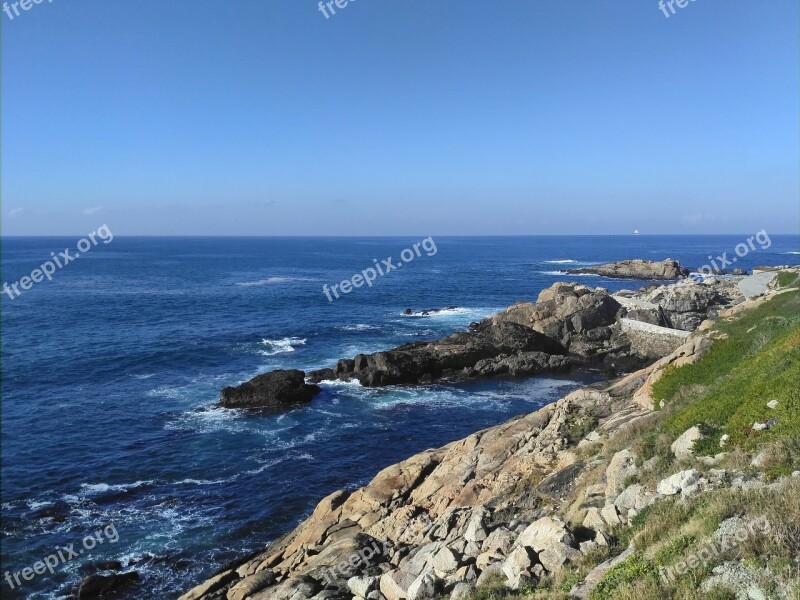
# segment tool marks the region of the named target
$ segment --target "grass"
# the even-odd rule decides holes
[[[800,274],[788,271],[783,271],[778,274],[777,280],[777,284],[778,288],[786,288],[796,286],[800,283]]]
[[[732,444],[752,447],[763,442],[800,434],[800,310],[800,292],[785,293],[734,320],[719,323],[718,330],[724,334],[701,361],[678,368],[670,368],[654,386],[653,397],[670,404],[664,423],[666,432],[675,437],[694,425],[701,425],[707,435],[699,449],[712,454],[718,452],[720,435],[727,433]],[[779,422],[767,431],[756,432],[752,428],[754,423],[766,421],[774,417]],[[765,405],[774,398],[780,402],[773,411]]]

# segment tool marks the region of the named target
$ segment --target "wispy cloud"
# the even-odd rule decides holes
[[[709,221],[713,220],[713,215],[694,214],[692,215],[687,215],[682,218],[683,222],[689,225],[697,225]]]
[[[8,213],[8,217],[11,218],[15,217],[19,215],[24,212],[24,208],[19,207],[17,208],[11,209]]]
[[[87,215],[92,215],[102,210],[104,208],[100,206],[96,206],[98,207],[93,207],[87,208],[83,210],[83,214],[89,216]]]

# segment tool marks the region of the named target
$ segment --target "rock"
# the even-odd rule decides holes
[[[601,511],[601,515],[604,521],[610,526],[616,526],[621,524],[621,520],[618,513],[616,506],[613,504],[607,504]]]
[[[607,483],[606,494],[607,501],[613,502],[619,493],[624,489],[626,481],[637,473],[636,462],[636,456],[628,449],[624,449],[613,456],[606,470],[606,479]]]
[[[637,511],[641,510],[650,504],[654,496],[647,493],[644,487],[638,484],[633,484],[625,489],[617,498],[615,502],[616,506],[623,514],[632,509]]]
[[[583,521],[583,526],[594,531],[598,531],[606,529],[606,522],[601,518],[600,511],[597,507],[590,507],[587,512],[586,516]]]
[[[406,344],[387,351],[378,352],[368,355],[358,355],[352,360],[340,360],[332,373],[340,380],[357,379],[363,386],[374,387],[390,385],[427,383],[441,379],[454,380],[504,375],[513,376],[527,375],[547,370],[563,370],[569,366],[569,360],[562,356],[566,351],[557,342],[528,327],[509,322],[496,322],[488,319],[472,326],[469,331],[457,333],[439,340]],[[330,375],[330,369],[309,373],[310,381],[320,381]]]
[[[408,597],[408,590],[412,584],[416,581],[415,577],[403,572],[399,570],[395,570],[382,575],[379,584],[381,593],[389,600],[406,600]]]
[[[486,552],[479,554],[476,558],[475,564],[478,569],[482,571],[486,569],[490,565],[497,562],[503,558],[497,554],[490,552]]]
[[[235,571],[230,570],[216,575],[199,585],[180,597],[179,600],[197,600],[225,588],[235,581],[237,576]]]
[[[274,572],[268,569],[265,569],[243,579],[228,591],[226,600],[243,600],[252,595],[273,584],[276,578]]]
[[[715,310],[741,298],[730,290],[725,290],[729,295],[723,295],[718,287],[686,281],[674,285],[649,288],[639,293],[639,297],[644,301],[657,305],[662,319],[665,326],[686,331],[692,331],[699,328],[701,323],[715,316]]]
[[[563,545],[574,546],[575,542],[574,538],[571,533],[567,530],[566,525],[558,519],[549,516],[539,519],[526,528],[518,538],[517,543],[520,546],[531,548],[536,552],[540,552],[551,546]]]
[[[413,551],[400,562],[400,567],[402,571],[415,577],[422,573],[428,567],[429,567],[437,555],[443,548],[443,542],[434,542],[422,546]]]
[[[662,495],[667,496],[671,496],[679,493],[684,490],[688,489],[699,481],[700,477],[699,472],[694,469],[689,469],[677,473],[661,481],[657,486],[657,492]]]
[[[720,444],[719,442],[720,447],[724,447],[728,442],[730,438],[729,434],[723,434],[720,439]]]
[[[557,283],[542,291],[536,303],[526,302],[518,303],[491,318],[494,323],[518,323],[534,330],[557,342],[570,353],[585,360],[603,358],[617,348],[623,348],[627,342],[612,327],[625,310],[605,289],[588,287],[576,284]]]
[[[476,581],[478,577],[478,572],[475,565],[467,565],[458,569],[455,576],[456,581],[463,582],[472,583]]]
[[[679,262],[668,258],[661,262],[639,259],[627,260],[601,265],[569,270],[569,274],[594,274],[612,278],[622,278],[642,280],[674,280],[689,276],[689,271],[681,266]]]
[[[108,593],[133,584],[139,581],[139,574],[135,572],[109,575],[92,575],[83,579],[79,587],[77,596],[78,600],[93,600],[101,597]]]
[[[772,579],[768,575],[765,570],[753,567],[734,561],[729,561],[712,569],[713,575],[701,583],[701,590],[707,594],[715,588],[721,587],[735,593],[736,599],[749,600],[766,600],[773,597],[789,597],[789,595],[780,594],[772,595],[768,594],[766,590],[761,587],[763,581]]]
[[[510,554],[503,564],[502,569],[508,580],[507,586],[512,589],[516,590],[530,578],[530,568],[533,566],[534,562],[530,554],[529,550],[523,547],[517,547]]]
[[[431,566],[438,572],[446,575],[455,572],[459,566],[459,560],[455,553],[449,548],[445,546],[437,553],[431,562]]]
[[[469,542],[483,542],[488,536],[484,525],[486,514],[482,509],[477,509],[468,522],[467,527],[464,533],[464,538]]]
[[[767,407],[774,410],[775,409],[776,409],[779,404],[779,401],[774,399],[767,403]]]
[[[367,598],[369,594],[378,588],[380,579],[379,577],[358,576],[348,579],[347,584],[351,592],[356,596],[360,598]]]
[[[421,600],[432,599],[436,597],[437,580],[432,569],[427,569],[417,577],[409,587],[407,595],[407,600]]]
[[[279,410],[293,407],[299,405],[309,403],[320,390],[318,386],[305,384],[305,372],[298,370],[279,370],[260,375],[249,381],[237,387],[227,387],[221,391],[219,406],[226,408],[233,408]]]
[[[506,556],[511,552],[517,536],[511,531],[504,527],[499,527],[490,533],[483,542],[481,550],[495,555]]]
[[[680,460],[690,459],[693,455],[693,450],[695,443],[704,437],[703,436],[698,426],[694,426],[687,430],[676,439],[671,446],[672,453]]]
[[[257,597],[262,598],[269,598],[269,600],[298,600],[313,599],[322,591],[320,583],[314,578],[307,576],[297,576],[288,578],[275,588],[271,588],[269,592],[263,591],[258,593]]]
[[[548,546],[546,549],[539,553],[538,560],[548,572],[553,573],[562,567],[565,562],[577,560],[581,555],[580,551],[563,544]]]
[[[762,431],[768,429],[768,425],[765,423],[754,423],[752,427],[752,430],[757,431]]]
[[[471,596],[475,589],[475,585],[468,583],[457,583],[453,589],[450,595],[450,600],[467,600]]]

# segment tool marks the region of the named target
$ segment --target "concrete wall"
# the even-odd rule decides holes
[[[635,351],[650,358],[658,358],[668,355],[684,343],[691,332],[662,327],[639,321],[623,318],[620,322],[621,330],[627,334]]]

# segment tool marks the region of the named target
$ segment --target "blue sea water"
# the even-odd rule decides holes
[[[117,238],[100,245],[18,298],[2,300],[2,572],[17,572],[89,534],[113,523],[120,540],[102,545],[14,590],[0,578],[4,598],[66,598],[96,560],[118,560],[141,573],[143,582],[130,598],[174,598],[231,560],[258,549],[302,520],[322,497],[337,489],[363,485],[382,467],[552,402],[580,384],[600,378],[591,371],[523,380],[369,390],[354,384],[328,383],[310,405],[282,414],[254,415],[214,408],[220,389],[274,368],[313,369],[332,365],[336,359],[448,334],[517,301],[535,299],[540,290],[559,280],[576,280],[613,289],[638,287],[646,283],[562,275],[562,269],[626,258],[675,258],[694,269],[745,241],[748,236],[550,236],[494,238],[436,238],[436,255],[423,254],[394,272],[331,303],[322,292],[323,284],[333,285],[373,265],[373,258],[395,257],[422,238],[305,239],[227,238]],[[2,278],[15,282],[57,252],[75,246],[74,238],[7,238],[2,240]],[[735,266],[797,264],[800,241],[796,236],[771,236],[771,247],[753,250]],[[458,307],[423,318],[403,316],[404,309]]]

